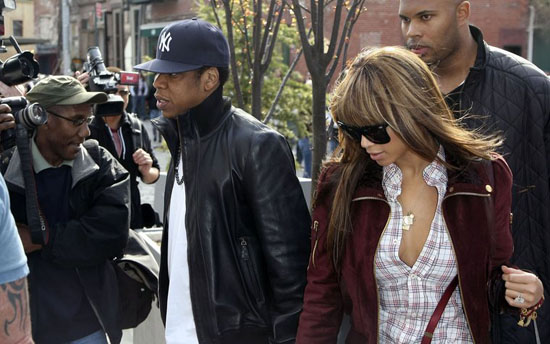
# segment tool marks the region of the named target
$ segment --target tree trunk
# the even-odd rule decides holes
[[[311,189],[312,195],[312,199],[317,186],[317,182],[321,166],[326,154],[327,137],[326,132],[326,121],[325,117],[326,109],[326,93],[327,85],[323,72],[320,77],[312,76],[312,81],[313,123],[313,137],[312,172],[312,185]]]
[[[257,119],[261,121],[263,117],[262,114],[262,95],[263,81],[263,77],[260,71],[259,72],[259,66],[255,66],[255,69],[258,69],[253,71],[252,86],[252,90],[251,95],[252,99],[251,110],[251,115]]]

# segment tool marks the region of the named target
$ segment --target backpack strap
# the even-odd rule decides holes
[[[138,149],[143,148],[143,140],[141,128],[141,123],[136,114],[131,113],[127,113],[127,115],[131,123],[132,135],[132,139],[134,151]]]

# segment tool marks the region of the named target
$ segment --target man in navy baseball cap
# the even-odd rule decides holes
[[[152,121],[164,137],[173,156],[166,181],[164,224],[159,282],[159,298],[167,343],[265,344],[294,342],[303,297],[309,253],[309,212],[294,169],[294,158],[284,137],[242,110],[231,106],[231,100],[222,96],[223,86],[229,75],[229,51],[227,42],[220,29],[201,19],[189,19],[171,24],[163,29],[158,40],[156,58],[134,68],[156,73],[153,85],[156,89],[157,106],[164,115]]]

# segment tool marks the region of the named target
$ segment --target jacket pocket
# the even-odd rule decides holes
[[[256,248],[252,246],[250,238],[244,237],[239,237],[240,247],[240,258],[242,263],[242,267],[243,275],[246,285],[246,287],[254,298],[256,302],[260,304],[264,302],[264,294],[261,285],[256,266],[256,256],[254,253]]]

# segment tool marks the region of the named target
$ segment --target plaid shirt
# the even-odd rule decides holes
[[[441,205],[447,186],[447,177],[446,168],[435,160],[423,170],[423,177],[427,184],[437,188],[438,198],[436,211],[427,240],[417,260],[412,268],[399,259],[399,248],[401,243],[403,214],[401,206],[397,199],[401,192],[402,171],[394,164],[384,167],[382,183],[386,197],[391,207],[390,220],[381,238],[375,259],[376,275],[380,298],[379,321],[379,337],[381,343],[420,343],[429,320],[446,288],[457,273],[457,265],[452,246],[442,214]],[[460,294],[457,287],[450,299],[435,330],[432,343],[473,343],[462,307]],[[438,156],[445,160],[444,152],[441,147]]]

